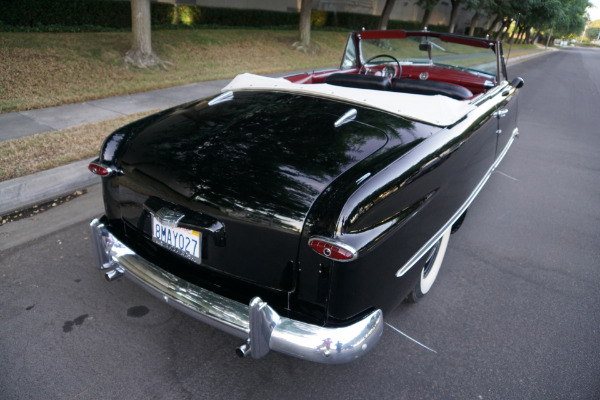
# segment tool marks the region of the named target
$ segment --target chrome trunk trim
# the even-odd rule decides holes
[[[379,340],[383,331],[383,318],[381,310],[374,311],[359,321],[349,326],[333,328],[321,327],[279,316],[267,303],[255,296],[248,305],[240,303],[188,282],[162,269],[137,254],[113,235],[100,220],[94,219],[90,224],[93,242],[96,250],[98,266],[111,265],[123,270],[124,275],[153,295],[192,317],[249,342],[250,352],[253,358],[261,358],[272,350],[310,361],[328,364],[336,364],[349,362],[362,356],[372,349]]]
[[[344,114],[337,120],[335,121],[334,126],[336,128],[341,126],[347,123],[352,121],[356,118],[357,114],[357,110],[354,108],[352,108]]]

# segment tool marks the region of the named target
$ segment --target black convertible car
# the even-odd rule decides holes
[[[428,293],[437,277],[451,232],[459,227],[467,210],[516,137],[517,90],[524,83],[519,77],[509,83],[500,41],[424,31],[363,31],[350,34],[340,68],[276,79],[248,74],[237,76],[220,94],[160,112],[116,130],[105,140],[98,159],[89,165],[91,171],[102,176],[105,216],[90,223],[100,266],[109,282],[124,274],[172,306],[243,340],[237,354],[260,358],[272,350],[316,362],[335,363],[349,362],[367,353],[381,337],[385,315],[406,299],[414,301]]]

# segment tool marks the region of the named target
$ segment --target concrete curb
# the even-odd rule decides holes
[[[84,195],[75,197],[68,202],[68,206],[49,207],[43,212],[21,219],[0,226],[0,253],[5,251],[28,243],[81,222],[90,222],[93,218],[100,217],[104,212],[102,192],[101,184],[95,184],[86,188],[89,191]]]
[[[87,159],[30,175],[2,182],[0,182],[0,197],[3,201],[0,205],[0,215],[5,215],[13,211],[27,208],[71,193],[77,190],[100,182],[100,177],[91,173],[86,167],[92,159]]]

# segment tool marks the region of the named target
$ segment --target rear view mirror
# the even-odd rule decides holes
[[[431,47],[430,44],[426,43],[423,43],[419,44],[419,50],[422,51],[429,51]]]

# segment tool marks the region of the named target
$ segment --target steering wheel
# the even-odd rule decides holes
[[[390,55],[385,54],[381,54],[370,58],[363,64],[359,70],[358,74],[368,74],[371,66],[367,65],[374,60],[380,58],[388,58],[392,60],[396,63],[396,67],[387,66],[382,69],[384,76],[388,76],[390,80],[401,76],[401,72],[402,68],[398,60],[394,57]]]

